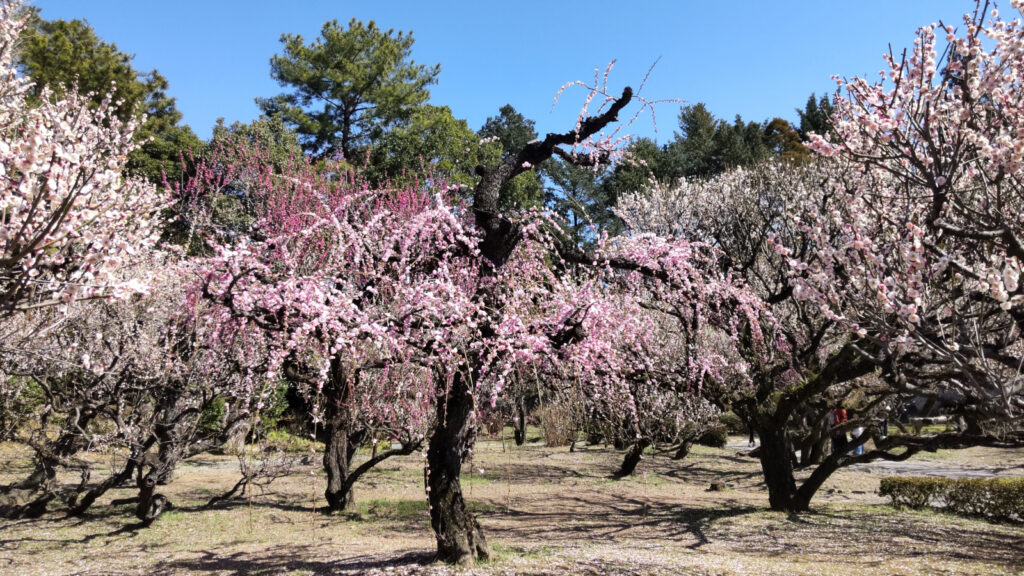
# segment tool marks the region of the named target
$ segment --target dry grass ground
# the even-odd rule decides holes
[[[893,511],[875,494],[882,471],[842,471],[826,484],[811,513],[791,517],[768,511],[756,461],[730,449],[697,448],[686,460],[677,463],[663,456],[646,457],[635,477],[619,481],[609,479],[621,456],[612,450],[593,446],[570,454],[566,448],[549,449],[537,442],[506,451],[498,440],[483,440],[468,471],[464,486],[488,535],[495,559],[468,572],[429,563],[434,545],[424,498],[422,461],[415,457],[385,462],[357,486],[358,510],[334,517],[310,512],[312,496],[322,490],[323,480],[311,465],[273,484],[266,494],[216,510],[198,509],[209,497],[230,488],[236,478],[234,458],[205,456],[182,466],[174,483],[163,490],[178,506],[147,529],[134,529],[131,505],[111,506],[110,500],[132,496],[131,490],[113,490],[83,519],[69,519],[55,512],[37,520],[0,521],[0,574],[204,575],[337,574],[694,574],[698,575],[827,574],[867,576],[877,574],[1024,574],[1024,528],[932,513]],[[925,456],[924,466],[985,467],[1004,473],[1024,474],[1024,451],[973,450]],[[9,448],[0,448],[0,483],[8,481],[27,461]],[[705,491],[712,481],[724,481],[732,487],[724,492]]]

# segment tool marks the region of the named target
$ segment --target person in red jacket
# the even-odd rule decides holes
[[[829,416],[829,422],[831,431],[831,442],[833,455],[845,452],[848,444],[845,431],[839,430],[837,432],[836,428],[847,422],[847,414],[845,408],[839,407],[833,410]]]

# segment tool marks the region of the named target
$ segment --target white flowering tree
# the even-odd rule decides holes
[[[771,362],[751,362],[753,389],[738,388],[724,397],[757,428],[762,440],[761,457],[773,509],[805,510],[818,487],[837,467],[877,459],[903,460],[921,450],[976,445],[1012,445],[1021,442],[1022,366],[1020,259],[1022,188],[1021,76],[1023,35],[1019,18],[1006,23],[980,2],[975,12],[965,17],[962,37],[943,24],[948,50],[939,49],[934,25],[920,29],[912,54],[888,58],[887,82],[841,81],[848,95],[837,94],[834,139],[816,138],[811,146],[827,158],[805,167],[770,165],[636,195],[621,202],[618,213],[636,229],[706,240],[724,250],[727,265],[744,277],[770,307],[780,337]],[[884,421],[896,418],[912,398],[943,399],[962,425],[959,431],[933,435],[879,434]],[[826,454],[821,441],[858,426],[868,430],[845,449]],[[806,480],[798,484],[792,470],[794,444],[808,463],[818,464]],[[858,418],[830,430],[828,410],[843,405],[857,410]],[[874,448],[856,456],[849,451],[871,440]]]
[[[66,502],[71,513],[82,514],[106,491],[135,477],[139,490],[138,518],[148,525],[167,507],[168,500],[155,492],[158,483],[167,483],[177,462],[222,444],[236,432],[252,425],[259,399],[267,395],[268,383],[252,374],[262,373],[261,344],[242,335],[213,331],[205,320],[202,300],[188,300],[184,283],[191,275],[186,267],[159,261],[165,272],[146,295],[116,300],[93,300],[72,303],[65,312],[52,309],[7,322],[21,324],[32,346],[16,346],[6,352],[1,366],[8,385],[34,390],[37,400],[17,416],[20,424],[8,438],[32,449],[34,469],[25,479],[0,488],[0,514],[10,517],[39,516],[56,497]],[[106,478],[94,479],[91,460],[81,456],[90,452],[111,452],[124,456],[123,465]],[[81,479],[76,486],[66,486],[67,473],[77,473]]]
[[[20,1],[4,0],[0,2],[0,319],[25,310],[83,298],[120,295],[144,289],[144,283],[124,273],[135,257],[155,244],[158,234],[158,213],[164,202],[154,187],[141,180],[123,177],[127,155],[136,147],[132,142],[137,123],[119,121],[109,98],[97,107],[90,106],[89,98],[72,90],[58,100],[45,93],[38,105],[30,106],[26,99],[31,82],[17,72],[15,47],[25,23]]]
[[[836,96],[835,139],[814,138],[811,147],[849,167],[843,179],[831,183],[835,201],[828,210],[808,210],[795,216],[812,241],[802,255],[780,248],[792,261],[794,289],[857,339],[863,352],[886,368],[909,389],[923,396],[946,395],[968,434],[978,440],[1019,437],[1020,414],[1024,407],[1024,342],[1024,288],[1020,281],[1024,252],[1024,99],[1019,81],[1024,73],[1024,29],[1020,13],[1024,2],[1012,1],[1015,18],[1004,19],[986,2],[977,2],[975,12],[964,16],[960,31],[945,23],[920,28],[910,53],[887,57],[884,79],[874,84],[859,78],[838,81],[847,93]]]

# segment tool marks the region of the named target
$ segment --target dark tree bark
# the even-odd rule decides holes
[[[80,498],[76,498],[70,504],[70,514],[78,516],[83,514],[94,504],[96,500],[110,489],[118,486],[124,483],[130,479],[134,472],[136,463],[134,458],[130,458],[123,469],[92,488],[84,492]]]
[[[479,524],[467,508],[461,491],[460,478],[462,461],[471,451],[475,433],[474,409],[472,391],[464,381],[467,375],[477,372],[477,360],[470,359],[469,364],[456,373],[453,383],[437,400],[438,425],[432,437],[428,451],[428,481],[431,521],[438,543],[438,558],[445,562],[467,564],[490,556],[487,544]],[[496,166],[476,168],[480,179],[474,191],[473,208],[475,225],[483,235],[478,245],[482,259],[481,276],[485,280],[494,276],[497,270],[504,265],[522,237],[521,228],[499,212],[501,190],[508,181],[533,166],[538,166],[556,154],[570,161],[591,162],[589,158],[577,158],[559,147],[583,142],[618,118],[618,113],[632,100],[632,89],[628,87],[602,114],[583,119],[575,130],[564,133],[548,133],[543,140],[531,142],[516,154],[511,154]],[[490,282],[484,281],[474,299],[491,305],[485,307],[500,315]],[[479,328],[485,336],[492,328],[485,321]]]
[[[830,439],[827,418],[819,418],[820,422],[816,422],[811,418],[808,433],[800,444],[800,466],[804,467],[821,464],[827,455]]]
[[[620,468],[615,475],[616,478],[623,478],[632,475],[642,458],[643,451],[651,444],[649,439],[645,438],[641,438],[632,444],[626,454]]]
[[[687,440],[682,442],[678,447],[676,451],[673,456],[673,460],[681,460],[688,456],[692,446],[692,441]]]
[[[333,511],[342,511],[350,508],[355,502],[351,483],[347,482],[351,459],[358,448],[358,444],[350,441],[350,423],[344,415],[331,416],[331,409],[327,409],[328,416],[325,420],[325,451],[323,457],[323,463],[327,478],[327,485],[325,491],[325,496],[329,509]]]
[[[769,503],[772,510],[794,512],[807,510],[809,499],[805,501],[801,499],[798,493],[793,467],[791,446],[785,426],[765,426],[759,424],[757,430],[761,441],[759,456],[766,484],[769,494]]]
[[[526,416],[525,399],[521,397],[517,399],[515,406],[515,418],[513,424],[514,438],[516,446],[521,446],[525,443],[526,435]]]
[[[149,527],[155,519],[165,511],[173,508],[172,504],[164,495],[155,492],[159,479],[160,474],[158,469],[152,469],[148,474],[139,478],[139,494],[138,503],[136,509],[136,517],[141,521],[143,526]]]
[[[351,388],[347,372],[341,359],[337,357],[331,360],[329,380],[324,387],[325,403],[324,436],[325,448],[323,463],[327,478],[325,497],[330,511],[341,511],[350,508],[354,503],[354,493],[350,479],[350,467],[355,454],[366,438],[365,430],[357,426],[348,403]],[[358,369],[351,377],[359,378]]]
[[[472,450],[475,438],[473,398],[461,372],[455,375],[448,394],[438,395],[436,408],[438,424],[431,439],[428,451],[428,499],[430,504],[431,524],[436,536],[438,548],[438,559],[445,562],[471,566],[476,560],[486,560],[491,555],[480,525],[467,507],[461,490],[460,477],[462,463]]]

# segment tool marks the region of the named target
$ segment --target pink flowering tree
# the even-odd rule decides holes
[[[127,269],[133,260],[156,242],[162,200],[153,185],[122,175],[127,157],[136,146],[132,142],[137,123],[118,120],[109,98],[93,109],[87,96],[72,91],[57,101],[45,94],[38,105],[30,106],[25,99],[31,84],[18,73],[15,61],[18,36],[25,24],[20,1],[0,1],[0,215],[0,318],[8,318],[21,311],[83,298],[116,296],[144,289],[144,282],[132,277]]]
[[[324,465],[328,480],[325,494],[330,510],[342,510],[354,504],[353,485],[366,471],[390,456],[413,453],[422,443],[432,420],[427,407],[432,398],[436,375],[430,364],[435,358],[450,359],[463,339],[450,328],[464,326],[474,310],[465,299],[464,261],[471,261],[461,224],[442,196],[412,187],[399,190],[371,190],[347,176],[335,180],[340,164],[311,165],[298,158],[279,171],[253,154],[248,161],[231,165],[219,164],[216,157],[198,167],[198,176],[180,194],[202,204],[207,196],[216,196],[226,185],[238,189],[238,179],[244,179],[245,202],[261,211],[245,234],[233,237],[215,230],[208,237],[217,252],[203,263],[201,292],[214,306],[215,322],[260,335],[268,347],[269,361],[262,377],[287,381],[300,395],[309,409],[313,434],[325,442]],[[353,461],[358,447],[383,439],[398,442],[399,448],[381,451],[356,468]]]
[[[285,377],[306,389],[315,421],[329,431],[325,464],[329,473],[328,498],[343,504],[351,501],[347,452],[362,429],[384,427],[427,435],[427,496],[441,560],[469,564],[489,554],[485,536],[464,502],[460,482],[461,463],[472,454],[479,416],[502,399],[523,373],[551,382],[554,374],[580,373],[588,396],[616,399],[633,398],[644,388],[630,385],[640,382],[662,392],[688,393],[721,363],[701,356],[698,334],[706,326],[723,331],[757,319],[757,310],[742,287],[719,272],[710,248],[643,237],[606,243],[598,254],[585,254],[561,237],[561,228],[539,213],[501,213],[501,191],[509,180],[555,155],[590,167],[617,158],[618,137],[598,135],[634,97],[630,88],[617,97],[593,87],[587,101],[603,101],[593,115],[583,111],[574,129],[533,142],[493,166],[480,166],[471,206],[457,201],[445,186],[430,177],[401,190],[369,189],[338,169],[299,165],[283,172],[256,171],[256,196],[265,212],[245,235],[215,238],[215,255],[207,261],[200,290],[219,309],[212,322],[229,323],[262,334],[270,353],[265,378]],[[658,292],[692,323],[684,376],[656,379],[644,374],[644,356],[624,344],[649,337],[637,306],[628,305],[630,294]],[[614,402],[617,415],[638,421],[642,402]]]
[[[930,438],[928,447],[1021,441],[1020,416],[1024,403],[1021,332],[1024,327],[1024,289],[1019,281],[1024,251],[1024,117],[1019,79],[1024,70],[1024,28],[1020,15],[1022,2],[1009,2],[1017,17],[1005,20],[986,2],[978,2],[974,13],[965,15],[959,29],[945,23],[920,28],[910,53],[887,56],[882,78],[875,84],[859,78],[838,81],[846,93],[836,97],[835,141],[816,137],[811,147],[845,166],[845,175],[831,183],[837,201],[827,210],[810,210],[797,215],[813,241],[808,251],[793,258],[793,284],[800,297],[811,301],[858,340],[862,352],[886,367],[907,394],[945,398],[951,412],[961,420],[962,432]]]
[[[577,165],[592,166],[618,160],[622,138],[600,134],[635,97],[629,87],[616,97],[603,89],[604,81],[596,79],[585,102],[601,102],[596,112],[590,113],[585,106],[573,130],[550,134],[505,157],[499,165],[478,167],[480,179],[473,193],[472,216],[479,266],[471,300],[481,312],[474,320],[479,334],[437,398],[437,425],[427,450],[429,500],[440,559],[466,564],[487,556],[488,550],[482,530],[465,506],[459,481],[462,462],[471,454],[476,428],[477,399],[486,394],[478,387],[489,386],[492,400],[517,367],[562,366],[563,375],[578,369],[590,387],[585,393],[631,396],[624,388],[637,376],[643,359],[613,350],[614,324],[638,330],[644,321],[638,318],[613,318],[620,293],[665,293],[665,299],[677,303],[696,329],[750,326],[753,340],[761,342],[757,300],[710,265],[715,258],[698,256],[705,247],[649,237],[604,242],[596,253],[586,254],[561,233],[561,228],[530,214],[503,214],[499,209],[503,184],[555,155]],[[678,390],[699,384],[702,371],[717,363],[704,355],[695,330],[689,339],[688,372],[681,381],[668,379],[662,388]],[[636,403],[618,403],[620,410],[635,411]],[[559,282],[541,280],[547,273]]]
[[[633,440],[619,474],[631,473],[644,449],[655,442],[677,444],[675,456],[684,458],[692,441],[709,423],[717,411],[705,398],[710,390],[732,389],[748,382],[747,362],[736,351],[744,345],[759,356],[765,353],[765,337],[761,324],[766,321],[762,304],[743,282],[722,265],[720,250],[705,243],[668,236],[636,234],[613,240],[603,252],[629,302],[618,305],[624,310],[632,308],[641,327],[632,343],[621,334],[611,342],[628,342],[624,349],[632,359],[619,373],[631,397]]]

